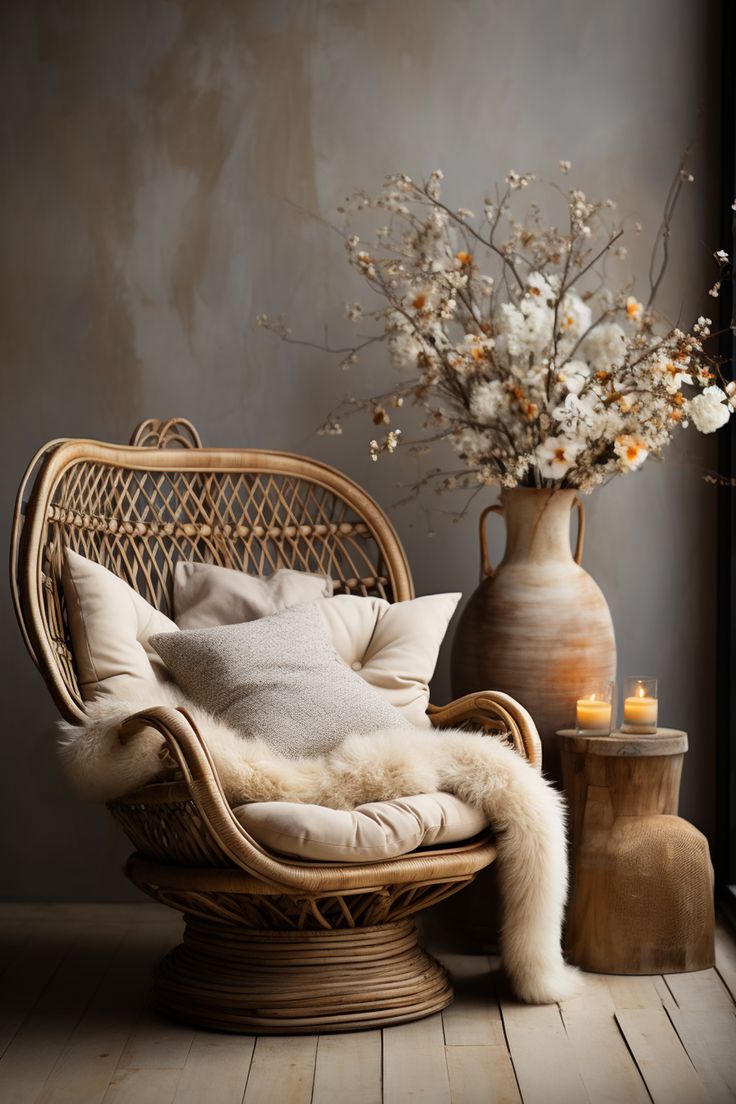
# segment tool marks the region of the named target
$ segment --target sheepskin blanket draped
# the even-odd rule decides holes
[[[65,771],[78,792],[87,799],[108,801],[152,781],[161,771],[162,736],[148,727],[123,745],[118,737],[120,724],[133,713],[155,704],[180,705],[191,715],[213,758],[227,799],[234,805],[252,801],[283,800],[349,810],[366,802],[388,800],[417,793],[450,792],[482,811],[497,835],[498,873],[502,907],[501,953],[503,962],[519,997],[530,1003],[549,1003],[567,998],[579,988],[577,972],[564,963],[561,951],[561,929],[567,889],[567,868],[564,812],[560,795],[501,738],[455,730],[383,730],[367,736],[349,735],[330,753],[314,759],[286,759],[261,741],[245,739],[210,715],[177,695],[177,701],[116,701],[89,705],[86,723],[77,727],[63,724],[59,748]]]

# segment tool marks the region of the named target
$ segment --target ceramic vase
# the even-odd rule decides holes
[[[529,710],[537,725],[543,745],[543,766],[546,774],[558,781],[562,780],[556,731],[574,725],[576,700],[616,677],[615,635],[609,608],[599,587],[581,565],[585,523],[583,506],[573,490],[518,488],[502,491],[500,503],[484,509],[480,520],[481,582],[464,609],[454,638],[451,663],[453,696],[458,696],[485,688],[507,691]],[[492,567],[487,550],[486,522],[491,512],[503,515],[507,533],[505,555],[497,568]],[[573,555],[570,542],[571,510],[577,509],[579,519],[577,545]]]

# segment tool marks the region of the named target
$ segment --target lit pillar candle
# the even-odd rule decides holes
[[[594,695],[579,700],[576,704],[576,719],[577,727],[582,730],[588,730],[610,732],[611,725],[612,709],[610,701],[601,700]]]
[[[658,699],[647,695],[644,685],[639,685],[636,689],[634,695],[626,697],[624,701],[624,723],[634,728],[652,729],[656,730],[658,718]]]

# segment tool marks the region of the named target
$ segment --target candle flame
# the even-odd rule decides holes
[[[640,698],[646,697],[646,690],[642,683],[639,683],[637,687],[636,696]]]

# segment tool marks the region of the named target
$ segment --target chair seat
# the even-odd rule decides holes
[[[335,810],[321,806],[280,801],[243,804],[233,809],[234,816],[248,833],[268,850],[303,860],[364,863],[380,861],[406,854],[421,848],[456,843],[469,839],[486,829],[489,824],[481,812],[452,794],[438,792],[364,804],[351,811]]]

